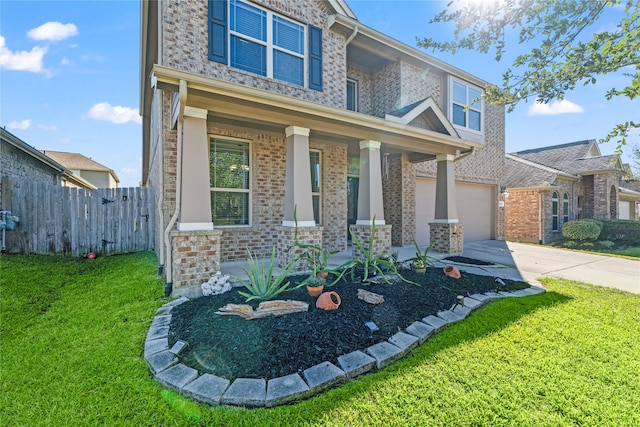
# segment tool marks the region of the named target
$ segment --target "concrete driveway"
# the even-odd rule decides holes
[[[640,294],[640,260],[632,260],[553,248],[537,245],[491,240],[484,241],[465,242],[462,256],[496,263],[516,268],[525,281],[532,281],[542,277],[553,277],[579,281],[595,285],[620,289],[631,293]]]

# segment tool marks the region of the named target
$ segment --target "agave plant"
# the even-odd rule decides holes
[[[267,269],[265,271],[265,263],[258,263],[249,249],[248,252],[248,268],[242,267],[248,277],[248,280],[238,279],[249,292],[239,291],[239,294],[245,297],[247,302],[253,300],[267,301],[273,299],[288,288],[290,284],[290,281],[285,281],[295,267],[296,262],[290,262],[277,276],[273,276],[273,271],[276,261],[275,257],[276,249],[273,248]]]

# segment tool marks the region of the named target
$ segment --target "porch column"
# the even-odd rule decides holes
[[[454,155],[448,154],[436,154],[437,168],[437,173],[434,222],[429,224],[430,228],[430,240],[433,245],[433,250],[437,252],[452,254],[461,254],[463,250],[463,224],[459,223],[458,219],[456,203]]]
[[[182,163],[180,167],[182,176],[181,183],[181,200],[179,221],[177,227],[179,231],[213,230],[213,226],[211,210],[211,199],[209,177],[209,159],[207,129],[207,110],[187,106],[184,110]]]
[[[360,166],[358,200],[358,213],[356,224],[350,226],[350,231],[366,249],[371,241],[374,254],[391,253],[391,225],[385,225],[381,167],[380,141],[362,140],[360,144]],[[353,245],[352,249],[354,258],[362,258],[363,255],[357,245]],[[373,236],[374,217],[376,234]]]
[[[313,210],[309,153],[309,129],[295,126],[290,126],[285,129],[287,143],[286,152],[286,167],[285,198],[283,226],[295,227],[294,214],[294,208],[296,215],[298,227],[315,227],[315,223]]]
[[[364,140],[360,142],[360,169],[359,180],[357,225],[372,225],[375,217],[375,225],[385,225],[384,216],[380,149],[381,143],[378,141]]]

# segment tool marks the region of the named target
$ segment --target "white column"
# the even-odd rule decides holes
[[[361,225],[372,225],[375,217],[375,225],[385,225],[383,203],[381,164],[380,148],[382,144],[378,141],[366,140],[360,141],[360,169],[358,199],[358,215],[356,224]]]
[[[180,168],[182,174],[181,187],[181,200],[179,221],[177,226],[179,231],[213,230],[211,207],[210,180],[209,171],[209,155],[207,131],[207,110],[187,106],[184,111],[182,164]]]
[[[453,161],[456,156],[448,154],[436,154],[437,168],[436,195],[435,204],[435,212],[434,223],[458,223],[455,186],[455,169]]]
[[[286,152],[286,169],[285,198],[283,226],[294,227],[296,224],[294,218],[294,208],[298,227],[316,227],[313,210],[311,178],[310,168],[309,149],[309,129],[295,126],[290,126],[285,129],[287,143]]]

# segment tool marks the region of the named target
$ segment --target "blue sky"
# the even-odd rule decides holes
[[[138,115],[139,101],[139,2],[131,0],[110,1],[14,1],[1,0],[0,5],[0,125],[37,149],[80,153],[114,170],[120,178],[122,187],[138,186],[141,175],[141,121]],[[507,115],[507,152],[588,139],[601,139],[618,122],[640,119],[640,103],[626,100],[606,101],[603,95],[610,88],[625,81],[621,75],[601,77],[595,86],[581,87],[567,95],[566,102],[542,107],[531,103],[519,105],[514,112]],[[430,31],[437,31],[442,40],[447,36],[447,26],[429,26],[427,21],[447,4],[442,1],[347,0],[361,22],[413,47],[417,36],[431,36]],[[508,62],[495,63],[492,56],[460,51],[457,55],[429,53],[489,82],[499,83]],[[611,8],[607,13],[610,21],[596,24],[594,30],[612,26],[619,11]],[[613,152],[616,144],[610,143],[599,147],[605,155]],[[517,45],[511,48],[514,55],[520,52]],[[630,142],[638,143],[637,131]],[[626,154],[622,161],[630,162]]]

